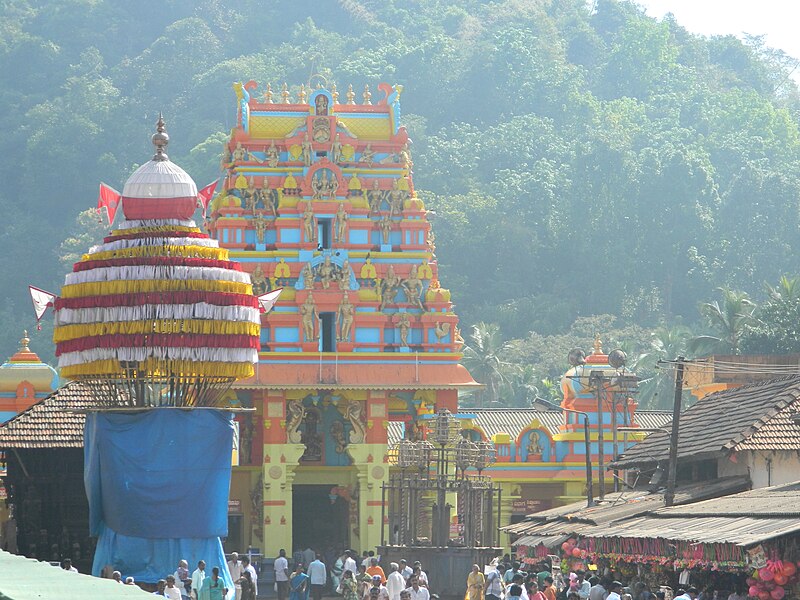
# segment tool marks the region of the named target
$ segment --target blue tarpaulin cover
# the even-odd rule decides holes
[[[232,587],[219,536],[227,536],[227,504],[229,493],[233,431],[232,415],[228,412],[213,410],[155,409],[138,413],[89,413],[85,427],[85,486],[89,501],[91,534],[98,536],[93,568],[93,575],[99,575],[104,566],[111,565],[125,576],[133,576],[138,581],[155,582],[176,570],[179,559],[187,559],[192,572],[200,559],[206,560],[209,575],[213,566],[219,566],[223,579]]]

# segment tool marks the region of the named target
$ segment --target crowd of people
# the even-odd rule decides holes
[[[510,557],[506,554],[505,558],[509,562],[495,561],[488,567],[482,570],[478,565],[474,565],[467,578],[467,591],[465,600],[726,600],[745,600],[746,596],[741,589],[736,589],[729,595],[721,595],[710,589],[699,591],[696,587],[688,586],[675,590],[665,585],[656,590],[650,590],[644,581],[637,580],[626,585],[614,578],[613,573],[589,575],[580,569],[564,575],[559,569],[552,570],[546,562],[524,571],[518,562],[510,563]]]
[[[321,555],[310,548],[294,554],[293,559],[294,566],[291,570],[285,550],[280,550],[279,556],[274,563],[277,597],[281,600],[320,600],[326,591],[331,590],[346,600],[430,600],[438,596],[430,594],[428,578],[420,562],[416,560],[411,566],[405,559],[388,564],[388,573],[380,566],[378,557],[372,552],[365,551],[360,558],[354,550],[345,550],[328,569]]]
[[[162,596],[171,600],[226,600],[229,590],[220,573],[220,567],[214,565],[209,574],[206,569],[206,564],[204,560],[199,560],[195,570],[190,573],[188,562],[181,559],[175,572],[158,581],[156,591],[152,593],[157,596]],[[257,594],[257,573],[247,554],[239,558],[238,553],[233,552],[227,562],[227,566],[233,582],[236,600],[256,600]],[[115,570],[114,575],[120,573]]]

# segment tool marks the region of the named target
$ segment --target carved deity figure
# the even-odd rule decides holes
[[[382,237],[382,243],[387,246],[390,242],[390,236],[393,224],[391,217],[388,215],[384,215],[379,225],[381,231]]]
[[[380,292],[381,300],[379,310],[382,312],[387,305],[393,303],[398,291],[400,280],[395,274],[393,266],[389,265],[386,276],[380,283]]]
[[[328,98],[323,94],[319,94],[315,99],[315,109],[316,115],[328,115]]]
[[[403,166],[409,169],[413,166],[413,162],[411,156],[411,152],[407,142],[403,147],[400,152],[400,161]]]
[[[299,460],[303,461],[314,462],[321,460],[323,452],[322,445],[323,442],[322,435],[318,430],[320,422],[320,415],[318,411],[314,409],[306,410],[306,414],[303,422],[304,430],[301,435],[301,441],[306,447],[305,451]]]
[[[297,399],[287,401],[287,420],[286,425],[287,441],[294,444],[301,443],[302,439],[302,433],[298,430],[306,415],[306,410],[301,400]]]
[[[269,282],[265,276],[263,271],[258,264],[251,274],[251,278],[253,293],[254,296],[259,296],[269,291]]]
[[[310,291],[305,301],[300,307],[301,322],[302,324],[304,335],[304,341],[309,342],[316,341],[317,339],[315,332],[315,325],[318,315],[317,310],[312,293]]]
[[[344,425],[342,421],[336,420],[331,424],[330,433],[335,445],[335,451],[339,454],[344,454],[347,447],[347,441],[346,441]]]
[[[255,188],[254,179],[252,176],[248,179],[248,181],[246,189],[242,191],[242,196],[244,200],[244,204],[245,208],[249,210],[254,211],[255,205],[259,195],[259,191]]]
[[[342,145],[340,139],[340,135],[337,134],[334,138],[331,144],[330,159],[334,164],[338,164],[341,159],[342,153]]]
[[[423,285],[417,274],[417,266],[413,264],[408,278],[403,282],[402,286],[405,291],[408,303],[413,305],[424,311],[424,307],[421,298],[423,289]]]
[[[375,153],[371,147],[371,143],[367,143],[366,147],[362,151],[360,157],[360,162],[368,164],[370,167],[373,163],[375,158]]]
[[[242,146],[241,142],[237,142],[236,146],[231,156],[232,158],[232,162],[242,162],[247,161],[248,155],[247,151]]]
[[[267,230],[268,221],[259,215],[253,221],[256,233],[257,241],[264,244],[266,228]]]
[[[270,167],[275,168],[279,163],[280,157],[280,153],[275,145],[274,140],[272,140],[270,146],[265,149],[265,154],[266,164]]]
[[[303,223],[305,238],[305,242],[312,242],[316,241],[317,235],[317,222],[312,208],[310,203],[308,203],[303,214]]]
[[[403,312],[397,315],[397,324],[399,332],[400,338],[400,345],[404,347],[408,347],[408,337],[411,327],[410,319],[408,313]]]
[[[262,186],[260,192],[261,200],[266,208],[268,208],[274,219],[278,217],[278,211],[279,199],[277,190],[271,188],[268,177],[264,177],[262,181]]]
[[[314,286],[315,276],[313,270],[310,263],[307,263],[302,272],[304,284],[304,289],[312,290]]]
[[[402,216],[404,208],[404,204],[407,194],[398,188],[398,180],[394,178],[392,185],[392,189],[389,194],[390,200],[390,214],[393,216]]]
[[[328,172],[329,177],[326,178],[326,190],[329,200],[333,201],[336,199],[336,195],[339,185],[337,177],[333,173]]]
[[[338,341],[350,342],[351,334],[355,311],[355,306],[349,301],[349,295],[345,292],[338,309],[338,316],[340,331]]]
[[[542,455],[543,450],[538,434],[534,431],[530,431],[527,449],[528,456],[533,455]]]
[[[323,261],[319,266],[317,270],[323,289],[329,289],[331,282],[335,280],[336,275],[335,266],[332,264],[330,256],[326,256]]]
[[[307,132],[301,145],[302,151],[302,158],[305,166],[308,167],[311,165],[312,159],[312,146]]]
[[[311,179],[311,183],[312,195],[311,200],[321,200],[326,190],[325,182],[323,176],[324,175],[323,171],[318,171]]]
[[[380,183],[378,179],[374,179],[371,188],[367,192],[367,197],[369,208],[369,214],[371,215],[380,213],[382,202],[385,194],[380,188]]]
[[[348,290],[350,283],[350,270],[349,261],[345,259],[342,265],[337,274],[338,285],[340,290]]]
[[[339,205],[335,214],[334,223],[334,242],[345,242],[347,232],[348,216],[343,203]]]

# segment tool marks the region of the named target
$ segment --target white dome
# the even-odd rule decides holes
[[[126,182],[123,189],[122,196],[128,198],[195,198],[197,194],[197,188],[195,183],[187,173],[173,162],[166,160],[150,160],[137,169]]]

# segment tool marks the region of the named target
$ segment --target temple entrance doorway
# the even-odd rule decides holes
[[[292,529],[293,551],[302,550],[310,547],[324,555],[330,551],[337,552],[349,547],[349,509],[347,501],[340,497],[329,495],[333,485],[302,485],[294,484],[293,489]]]

